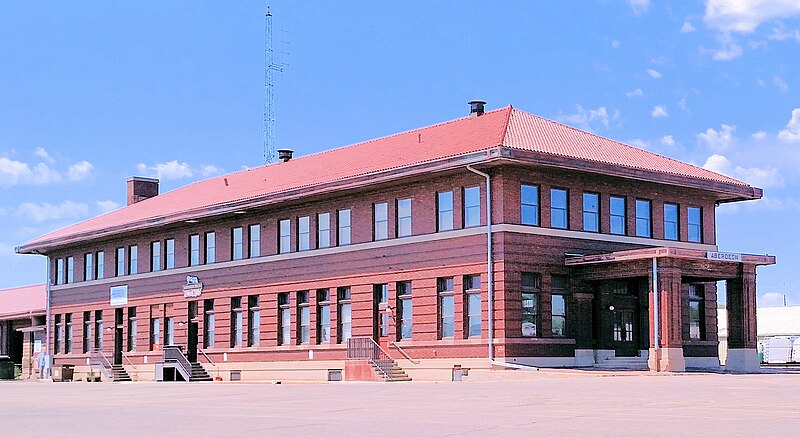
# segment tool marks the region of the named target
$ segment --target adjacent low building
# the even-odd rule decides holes
[[[179,345],[188,362],[199,363],[213,377],[251,379],[326,379],[345,370],[345,378],[363,377],[371,371],[345,359],[391,358],[412,379],[449,379],[461,370],[516,366],[592,367],[603,366],[679,371],[694,367],[718,367],[716,281],[727,280],[730,370],[757,371],[755,328],[756,266],[774,264],[775,257],[719,252],[715,229],[715,208],[723,203],[760,199],[763,191],[738,180],[553,122],[510,107],[484,112],[483,103],[474,100],[468,117],[295,159],[286,151],[282,162],[213,178],[158,195],[158,180],[134,177],[128,181],[129,206],[34,239],[17,248],[17,253],[47,256],[51,310],[49,347],[56,363],[86,364],[96,349],[110,362],[145,380],[161,374],[166,348]]]
[[[0,360],[7,358],[15,364],[21,372],[21,378],[25,379],[39,377],[39,366],[38,357],[43,352],[46,339],[45,323],[46,305],[46,288],[44,283],[36,285],[0,290]]]

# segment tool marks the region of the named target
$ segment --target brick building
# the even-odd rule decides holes
[[[46,289],[44,284],[33,285],[0,290],[0,360],[7,358],[11,360],[20,371],[20,377],[25,379],[38,377],[39,365],[37,358],[43,350],[45,339]]]
[[[93,348],[141,379],[152,378],[169,345],[179,345],[190,362],[199,362],[212,375],[248,379],[325,379],[329,370],[344,370],[349,340],[373,338],[414,379],[449,379],[454,365],[477,370],[500,366],[608,366],[680,371],[688,367],[717,367],[717,281],[726,279],[729,314],[729,369],[755,371],[755,266],[775,263],[774,257],[718,252],[715,231],[715,207],[720,204],[761,198],[763,191],[744,182],[585,132],[508,107],[484,113],[482,102],[473,102],[469,117],[199,182],[159,195],[157,179],[130,178],[127,207],[36,238],[16,249],[19,253],[47,255],[49,264],[51,310],[49,347],[56,363],[88,363]],[[349,378],[361,372],[351,367]]]

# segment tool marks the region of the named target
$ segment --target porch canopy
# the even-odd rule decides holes
[[[683,351],[682,326],[683,309],[687,304],[682,302],[681,285],[688,283],[706,283],[726,280],[729,337],[726,369],[737,372],[757,372],[759,367],[757,356],[756,319],[756,266],[776,264],[775,256],[732,253],[668,247],[647,248],[593,255],[567,256],[565,263],[581,281],[592,281],[647,277],[649,281],[649,324],[650,346],[648,364],[652,371],[684,371],[686,366]]]

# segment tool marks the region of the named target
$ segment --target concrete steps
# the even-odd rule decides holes
[[[133,381],[125,369],[122,365],[116,364],[118,365],[112,365],[112,381],[117,382],[128,382]]]
[[[410,381],[412,380],[396,362],[391,359],[377,361],[377,365],[374,361],[371,365],[376,374],[387,382]]]
[[[597,369],[610,370],[642,370],[640,371],[648,370],[648,361],[646,357],[611,357],[597,362],[593,367]]]

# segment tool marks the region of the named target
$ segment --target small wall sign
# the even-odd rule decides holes
[[[128,285],[122,285],[120,286],[112,286],[110,289],[110,306],[120,306],[128,304]]]
[[[186,276],[186,283],[183,287],[184,297],[187,298],[194,298],[200,296],[202,292],[203,286],[198,277],[194,276]]]
[[[742,262],[742,255],[739,253],[733,253],[717,252],[707,251],[707,259],[709,260],[731,262]]]

